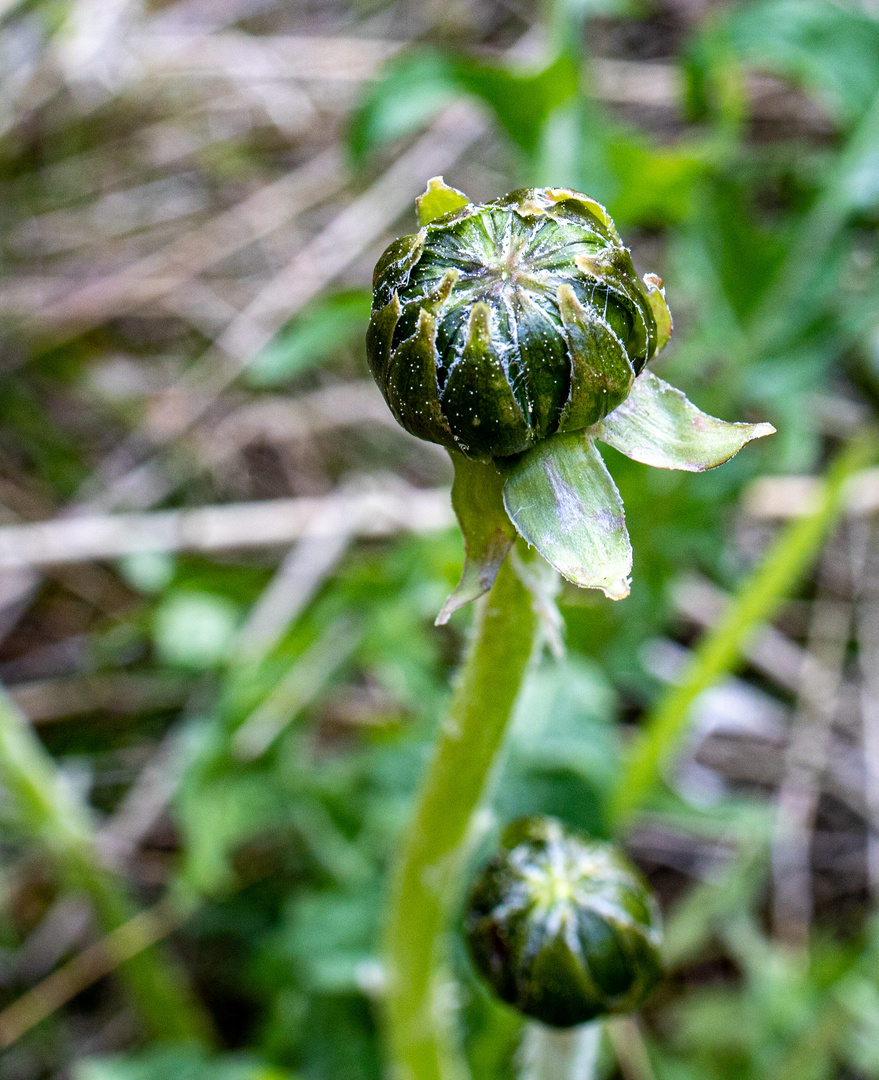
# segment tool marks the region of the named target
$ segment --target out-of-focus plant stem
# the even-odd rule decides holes
[[[65,888],[84,893],[91,899],[104,932],[111,933],[129,922],[137,913],[121,882],[101,863],[89,812],[62,777],[25,718],[5,691],[0,687],[0,779],[12,799],[22,828],[43,844],[53,859]],[[181,972],[159,947],[138,951],[120,963],[119,972],[147,1028],[160,1039],[210,1041],[212,1025],[190,991]]]
[[[478,602],[473,637],[433,759],[425,778],[397,870],[387,937],[388,986],[387,1021],[394,1080],[461,1080],[468,1073],[455,1036],[453,1010],[444,969],[443,947],[451,905],[455,900],[473,815],[483,795],[532,652],[536,624],[530,595],[506,560],[490,592]]]
[[[691,707],[700,694],[735,667],[749,639],[763,623],[769,620],[813,561],[823,540],[843,510],[847,482],[852,475],[876,459],[879,446],[875,429],[849,444],[828,470],[814,511],[784,528],[714,627],[703,637],[680,681],[660,698],[631,747],[610,810],[617,827],[624,827],[639,811],[660,781],[663,766],[673,757],[686,730]]]
[[[570,1029],[554,1029],[536,1022],[529,1023],[526,1028],[521,1051],[521,1065],[518,1080],[593,1080],[596,1074],[602,1029],[602,1024],[599,1019]]]

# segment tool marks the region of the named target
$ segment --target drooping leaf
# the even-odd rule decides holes
[[[629,577],[632,566],[632,550],[625,524],[622,502],[615,485],[591,439],[581,431],[548,437],[522,455],[508,468],[504,490],[504,506],[521,535],[566,578],[583,587],[599,588],[611,599],[624,599],[629,593]]]
[[[470,200],[463,192],[446,184],[441,175],[430,179],[424,193],[416,199],[416,207],[419,224],[424,226],[447,213],[467,205]]]
[[[452,613],[484,594],[491,588],[497,574],[515,539],[516,531],[504,508],[503,493],[504,481],[494,464],[474,461],[458,453],[451,453],[455,469],[455,478],[452,490],[452,503],[464,537],[465,547],[465,563],[459,583],[447,599],[436,620],[436,625],[445,625]]]
[[[774,433],[775,429],[771,424],[730,423],[705,414],[690,402],[682,392],[646,370],[637,378],[627,399],[593,429],[595,436],[634,460],[659,468],[698,472],[713,468],[728,460],[752,440]]]

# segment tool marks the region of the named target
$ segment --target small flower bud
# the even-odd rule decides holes
[[[701,472],[725,462],[751,440],[774,432],[770,424],[727,423],[702,413],[684,395],[645,369],[646,362],[667,344],[674,329],[661,278],[649,273],[641,281],[606,209],[587,196],[562,188],[521,189],[480,206],[436,176],[416,203],[421,231],[392,242],[376,265],[367,347],[370,368],[396,419],[413,435],[448,447],[456,467],[453,504],[465,537],[466,561],[461,580],[437,621],[489,590],[517,534],[568,580],[619,601],[629,594],[633,558],[621,498],[595,444],[604,441],[632,459],[659,467]]]
[[[581,430],[601,420],[627,397],[634,379],[660,344],[655,311],[668,312],[659,287],[641,282],[606,210],[591,198],[563,188],[523,189],[483,205],[473,205],[460,193],[433,180],[418,208],[427,220],[430,205],[453,206],[413,235],[392,242],[376,266],[372,315],[366,343],[372,372],[397,420],[413,434],[480,459],[517,455],[553,433]]]
[[[528,1016],[555,1027],[571,1027],[604,1014],[630,1011],[642,1004],[659,980],[661,931],[657,905],[645,881],[613,845],[588,839],[549,817],[531,817],[512,823],[504,833],[501,850],[482,871],[469,896],[466,919],[466,937],[474,964],[501,999]]]

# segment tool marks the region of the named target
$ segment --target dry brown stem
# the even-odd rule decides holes
[[[366,491],[365,486],[356,494],[318,498],[281,499],[140,514],[84,515],[39,523],[0,527],[0,570],[50,566],[116,558],[143,551],[161,552],[242,550],[283,545],[307,536],[337,537],[340,527],[336,499],[347,530],[353,529],[358,536],[379,537],[406,531],[432,533],[454,523],[447,489],[414,489],[401,485],[378,487]]]
[[[772,851],[773,893],[773,926],[776,938],[799,950],[808,944],[813,907],[810,851],[823,775],[826,770],[831,739],[831,726],[843,677],[846,650],[852,626],[852,607],[850,602],[836,599],[823,583],[812,607],[812,614],[797,706],[793,718],[783,778],[776,797],[776,825]],[[831,546],[825,557],[822,576],[826,578],[829,558],[836,558]]]

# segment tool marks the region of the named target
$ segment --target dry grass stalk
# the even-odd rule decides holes
[[[879,894],[879,522],[875,518],[852,529],[851,556],[853,580],[857,583],[856,624],[858,651],[864,770],[864,795],[868,813],[868,840],[867,863],[869,881],[874,897]]]
[[[85,284],[60,301],[39,311],[40,323],[64,327],[67,334],[79,334],[136,306],[159,300],[238,251],[290,222],[295,216],[336,195],[343,187],[344,175],[340,153],[334,148],[322,152],[304,165],[256,191],[235,206],[175,240],[162,250],[128,266],[124,270]],[[59,329],[54,338],[56,342],[64,336]]]
[[[819,595],[814,601],[797,707],[793,719],[783,778],[776,797],[776,824],[772,850],[773,900],[773,926],[776,937],[793,948],[803,949],[808,943],[813,910],[810,847],[831,741],[831,727],[844,675],[845,655],[851,632],[853,612],[851,602],[836,599],[819,580]],[[832,545],[825,555],[821,578],[825,580],[836,554]]]
[[[250,549],[288,544],[306,535],[332,537],[338,534],[341,513],[347,531],[353,528],[358,536],[379,537],[406,531],[432,533],[454,523],[447,489],[415,489],[400,485],[369,488],[363,483],[356,494],[318,498],[281,499],[140,514],[84,515],[46,522],[0,527],[0,569],[42,567],[117,558],[137,552],[203,552]]]
[[[753,482],[746,490],[743,501],[745,512],[752,517],[761,520],[786,520],[807,515],[813,511],[821,482],[819,478],[808,476],[764,476]],[[856,517],[868,517],[879,511],[879,468],[872,468],[863,471],[850,481],[847,508],[849,514]]]
[[[189,912],[180,910],[167,900],[162,900],[153,907],[140,913],[96,943],[86,949],[34,987],[0,1013],[0,1048],[8,1048],[30,1030],[94,983],[115,971],[121,964],[161,941],[180,926],[188,918]]]

